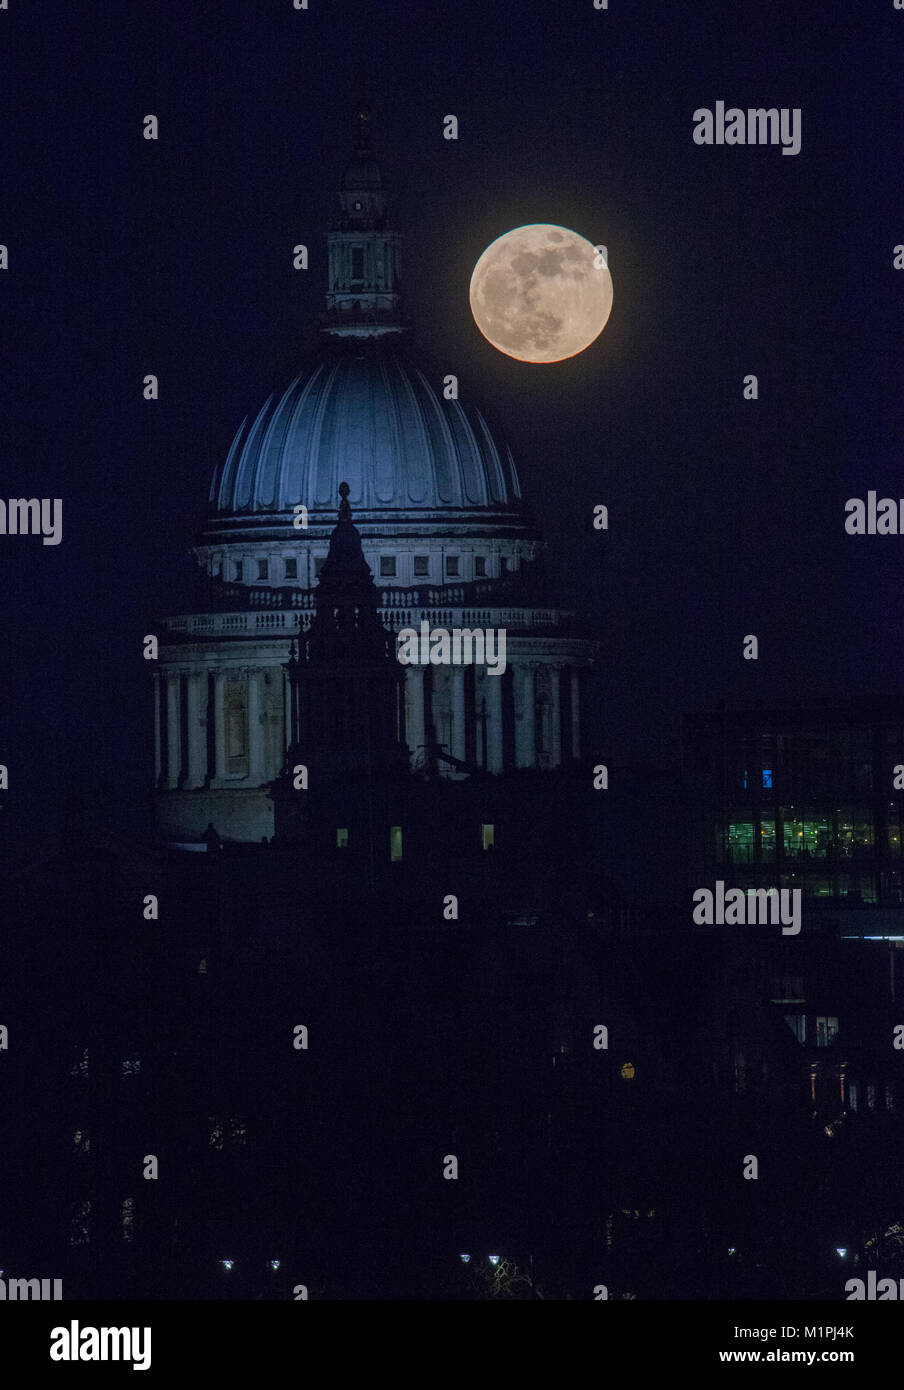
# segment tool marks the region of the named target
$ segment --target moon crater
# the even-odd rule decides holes
[[[520,360],[540,363],[562,360],[583,350],[601,333],[612,307],[612,281],[607,267],[596,268],[596,247],[573,231],[549,224],[531,224],[503,234],[486,249],[475,266],[470,285],[470,302],[474,319],[482,334],[499,350]]]

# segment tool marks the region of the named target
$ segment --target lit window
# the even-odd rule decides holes
[[[75,1152],[81,1154],[90,1152],[90,1137],[87,1132],[79,1129],[75,1131],[73,1142],[73,1147]]]
[[[209,1117],[209,1122],[212,1125],[209,1137],[209,1146],[221,1151],[224,1146],[224,1128],[223,1121],[215,1117]]]
[[[285,569],[284,578],[291,579],[297,578],[297,559],[293,558],[285,559]]]
[[[786,856],[795,857],[826,858],[831,829],[830,823],[824,818],[818,820],[800,819],[787,819],[784,826],[784,851]]]
[[[390,830],[390,858],[391,862],[396,862],[401,860],[403,856],[402,841],[402,827],[398,826],[393,826]]]
[[[414,558],[414,566],[413,571],[415,576],[423,577],[429,574],[429,556],[416,555]]]
[[[337,848],[348,848],[348,828],[337,828],[336,833],[336,844]]]
[[[458,576],[459,572],[459,557],[456,555],[450,555],[446,557],[446,573],[450,576]]]
[[[263,560],[258,560],[258,579],[267,579],[269,576],[269,561],[265,559]]]
[[[494,847],[494,824],[481,824],[482,848],[485,850]]]
[[[141,1067],[141,1063],[140,1058],[134,1057],[122,1060],[121,1071],[123,1076],[134,1075],[140,1073]]]
[[[753,822],[729,822],[728,827],[727,851],[726,858],[729,863],[747,863],[752,862],[754,857],[753,842]]]
[[[240,582],[243,578],[243,561],[239,560],[234,563],[234,579]]]
[[[389,576],[391,577],[396,575],[396,556],[380,556],[380,575],[385,577]]]
[[[816,1045],[820,1047],[829,1046],[838,1032],[839,1022],[838,1017],[828,1016],[817,1016],[816,1023]]]
[[[475,557],[475,576],[486,576],[486,557],[479,555]]]
[[[768,788],[772,788],[773,783],[772,778],[772,769],[762,768],[762,786],[764,789]]]
[[[355,200],[353,206],[355,211],[359,211],[362,209],[362,205],[361,200]]]

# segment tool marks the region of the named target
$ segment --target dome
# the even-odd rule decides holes
[[[207,536],[283,534],[292,527],[294,507],[302,502],[308,510],[310,525],[334,525],[338,485],[346,480],[356,521],[365,531],[372,527],[432,530],[441,522],[505,534],[536,534],[522,507],[520,485],[509,447],[491,431],[479,408],[441,397],[442,373],[427,375],[396,347],[367,339],[335,345],[320,355],[312,369],[297,376],[282,394],[268,399],[255,417],[248,417],[239,428],[224,464],[216,470],[211,487]]]

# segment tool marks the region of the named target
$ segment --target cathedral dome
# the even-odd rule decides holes
[[[304,759],[328,748],[332,776],[342,778],[377,756],[423,775],[499,775],[510,769],[551,769],[580,756],[580,678],[593,649],[567,613],[552,605],[544,581],[541,534],[524,505],[512,453],[463,378],[453,394],[457,360],[435,365],[411,348],[402,295],[400,236],[367,135],[368,107],[359,105],[355,155],[346,168],[327,242],[325,309],[320,318],[322,345],[291,383],[243,421],[211,482],[206,525],[193,550],[199,568],[196,607],[166,620],[155,687],[155,769],[158,825],[169,842],[197,846],[213,837],[255,843],[274,834],[273,792],[294,760],[305,718]],[[479,655],[422,670],[394,660],[397,633],[425,625],[465,632]],[[492,631],[500,643],[495,673],[482,658]],[[508,662],[509,680],[494,679]]]
[[[534,532],[522,506],[520,487],[511,451],[473,404],[443,398],[441,374],[427,376],[402,350],[383,339],[337,339],[317,358],[313,368],[298,375],[281,395],[271,395],[256,415],[241,424],[224,463],[216,469],[211,488],[207,537],[276,535],[291,531],[295,505],[305,504],[311,526],[333,525],[339,482],[348,481],[356,522],[365,532],[372,527],[429,530],[442,523],[512,534]]]

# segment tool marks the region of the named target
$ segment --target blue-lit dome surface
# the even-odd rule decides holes
[[[389,523],[430,530],[430,519],[522,532],[533,529],[522,508],[520,485],[510,448],[491,432],[482,413],[472,405],[442,397],[442,373],[431,380],[399,349],[365,340],[358,344],[326,349],[311,370],[298,375],[281,396],[270,397],[255,417],[248,417],[239,428],[224,464],[216,469],[211,488],[207,537],[236,533],[277,533],[292,525],[294,507],[301,502],[308,508],[311,525],[334,523],[339,484],[346,480],[356,523],[365,527]]]

